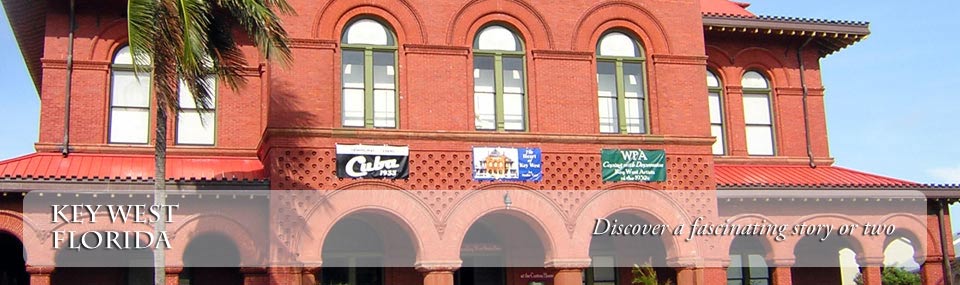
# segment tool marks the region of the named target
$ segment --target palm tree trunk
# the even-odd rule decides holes
[[[166,201],[166,179],[165,170],[166,154],[167,114],[166,105],[162,100],[160,94],[157,94],[156,118],[155,161],[154,205],[165,205]],[[155,247],[154,252],[154,285],[166,285],[165,257],[165,249]],[[154,224],[155,236],[159,236],[161,232],[166,231],[165,224],[161,219]],[[161,216],[166,217],[166,207],[161,207]]]

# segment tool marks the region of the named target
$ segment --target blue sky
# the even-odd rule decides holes
[[[826,101],[831,152],[838,165],[879,174],[927,183],[960,183],[960,88],[960,59],[957,52],[960,45],[954,13],[960,9],[960,1],[857,1],[811,0],[802,1],[754,0],[750,10],[756,14],[867,21],[871,22],[872,35],[866,40],[822,60],[822,73],[827,90]],[[32,152],[38,131],[39,98],[28,74],[4,13],[0,13],[0,82],[5,102],[0,107],[0,160]],[[955,219],[954,230],[960,230],[960,219]],[[953,213],[960,213],[956,206]]]

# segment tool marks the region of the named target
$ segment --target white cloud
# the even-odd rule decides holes
[[[936,179],[937,179],[939,183],[960,183],[960,165],[954,167],[946,167],[936,168],[928,170],[928,173]]]

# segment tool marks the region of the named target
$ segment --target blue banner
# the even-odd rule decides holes
[[[481,181],[528,181],[535,182],[542,180],[542,156],[540,148],[513,148],[491,147],[473,147],[473,179]]]

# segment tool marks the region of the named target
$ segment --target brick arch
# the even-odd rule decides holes
[[[670,54],[670,49],[665,30],[663,26],[651,12],[636,3],[628,1],[611,1],[597,4],[585,11],[576,24],[570,49],[582,51],[595,51],[600,36],[612,29],[623,29],[629,31],[636,36],[644,48],[647,56],[654,54]]]
[[[442,219],[446,227],[444,238],[447,242],[447,247],[455,250],[455,252],[448,252],[458,261],[460,257],[460,249],[468,231],[475,223],[489,214],[496,213],[503,213],[518,219],[526,224],[533,232],[537,234],[541,245],[543,246],[545,262],[556,259],[559,252],[571,247],[560,233],[566,232],[567,227],[562,218],[563,214],[559,207],[549,198],[535,190],[477,190],[465,196],[453,207],[451,212]],[[503,203],[505,193],[509,193],[512,203],[508,210]]]
[[[521,0],[508,0],[504,1],[490,0],[470,0],[462,6],[453,16],[447,29],[447,44],[472,47],[474,39],[481,28],[492,22],[501,22],[513,27],[522,39],[525,50],[542,49],[553,49],[555,45],[550,28],[543,16],[528,3]]]
[[[31,232],[36,232],[36,228],[31,224],[24,220],[21,214],[13,211],[4,210],[0,210],[0,232],[8,233],[19,239],[21,243],[25,243],[24,237],[25,224]]]
[[[571,234],[571,245],[577,245],[570,248],[571,257],[589,257],[589,251],[589,245],[592,239],[593,226],[597,218],[607,217],[620,213],[628,213],[644,219],[651,223],[661,223],[669,225],[672,229],[678,225],[690,225],[690,220],[686,210],[674,199],[661,190],[624,191],[620,190],[606,190],[602,194],[593,196],[590,200],[584,202],[573,216],[571,220],[575,226]],[[675,236],[669,233],[663,235],[662,239],[666,252],[667,260],[683,263],[692,262],[702,251],[699,239],[689,242],[683,241],[684,236]]]
[[[844,239],[849,245],[851,250],[855,252],[858,263],[867,258],[875,258],[879,255],[882,261],[882,249],[878,249],[878,242],[865,238],[861,235],[839,236],[835,232],[830,235],[829,239]],[[806,223],[807,225],[816,224],[829,224],[835,226],[834,230],[839,226],[845,224],[863,224],[863,222],[857,220],[853,217],[840,214],[816,214],[798,218],[788,225],[798,225]],[[809,237],[805,236],[796,236],[787,240],[793,240],[791,249],[795,252],[800,241]]]
[[[784,257],[787,253],[782,246],[775,246],[772,240],[776,236],[744,236],[750,238],[756,238],[760,243],[761,248],[764,250],[766,260],[771,266],[776,259],[792,259],[792,249],[789,253],[788,257]],[[732,224],[753,224],[761,221],[765,221],[769,224],[778,224],[767,216],[756,214],[747,214],[730,217],[722,222]],[[718,252],[728,255],[734,243],[740,236],[732,235],[724,235],[719,238],[719,243]],[[791,238],[787,235],[789,228],[785,232],[785,238]]]
[[[747,71],[756,70],[767,76],[772,89],[779,87],[790,86],[791,84],[785,70],[786,66],[773,52],[768,49],[759,47],[750,47],[739,51],[732,57],[734,64],[743,68],[742,72],[737,78],[736,84],[739,86],[742,75]]]
[[[125,19],[117,19],[106,25],[93,39],[93,43],[90,47],[88,60],[95,60],[112,62],[113,57],[118,49],[122,46],[126,45],[128,41],[127,23]]]
[[[353,214],[362,213],[374,214],[391,220],[405,230],[410,240],[415,247],[416,260],[418,264],[423,260],[436,260],[434,254],[423,245],[431,245],[429,248],[442,244],[437,229],[435,219],[425,204],[408,191],[378,191],[375,196],[366,191],[336,191],[323,198],[323,202],[317,203],[303,214],[303,228],[300,232],[288,233],[294,236],[294,241],[290,251],[299,253],[300,263],[317,265],[322,264],[322,252],[325,239],[336,223]]]
[[[914,214],[893,213],[882,218],[877,224],[892,224],[898,226],[894,234],[896,237],[904,237],[910,240],[914,249],[914,258],[919,264],[923,264],[927,256],[940,256],[938,251],[939,247],[939,234],[938,230],[929,228],[924,216],[919,217]],[[882,250],[885,251],[887,246],[892,240],[888,238],[883,241]],[[931,243],[938,246],[927,246]]]
[[[177,224],[175,230],[169,231],[171,235],[171,245],[173,249],[168,259],[168,263],[172,262],[179,263],[174,265],[183,266],[183,262],[186,255],[185,251],[193,239],[208,234],[219,234],[231,240],[239,253],[241,266],[247,265],[255,266],[266,262],[266,252],[259,250],[258,245],[268,244],[267,241],[257,241],[253,234],[244,226],[244,222],[219,214],[201,214],[188,217]]]
[[[397,38],[397,43],[401,46],[405,43],[425,43],[427,39],[427,34],[423,27],[423,21],[416,8],[406,0],[390,0],[359,3],[355,1],[335,0],[329,2],[321,8],[313,22],[312,37],[320,39],[328,39],[335,40],[339,43],[340,36],[347,23],[360,16],[372,16],[384,21],[395,34]]]
[[[734,58],[725,50],[717,46],[711,45],[706,45],[705,48],[706,54],[708,57],[707,61],[709,66],[714,67],[719,70],[721,66],[722,67],[734,65]]]

